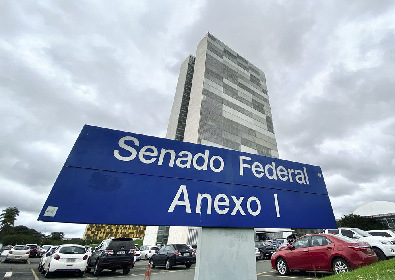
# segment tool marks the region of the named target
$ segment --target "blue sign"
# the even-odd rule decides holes
[[[56,181],[39,217],[43,221],[98,224],[165,225],[250,228],[258,227],[275,228],[334,228],[336,224],[321,169],[315,166],[219,148],[107,129],[85,125]]]

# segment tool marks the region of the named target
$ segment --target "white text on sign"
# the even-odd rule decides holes
[[[228,214],[231,209],[230,206],[230,201],[229,197],[225,194],[217,194],[214,199],[214,203],[213,203],[211,194],[205,194],[197,193],[195,213],[199,214],[203,213],[201,207],[203,199],[205,199],[207,205],[206,214],[212,214],[212,203],[216,213],[222,215]],[[234,203],[233,209],[229,214],[233,216],[238,213],[245,217],[246,213],[244,206],[246,207],[248,213],[253,216],[258,216],[261,212],[261,203],[258,198],[253,196],[249,197],[245,203],[243,203],[244,197],[229,196]],[[181,185],[178,190],[167,212],[174,212],[176,206],[184,207],[185,213],[190,214],[192,213],[191,205],[186,185]],[[274,193],[276,216],[280,218],[280,213],[278,199],[278,195]]]
[[[117,160],[128,162],[136,159],[145,164],[154,164],[172,167],[173,168],[193,168],[202,171],[212,171],[216,173],[223,171],[226,165],[224,160],[221,156],[215,155],[210,156],[210,150],[206,149],[203,153],[198,153],[194,154],[184,150],[177,152],[171,149],[161,148],[160,149],[152,145],[147,145],[138,150],[140,142],[136,137],[128,136],[123,136],[118,142],[119,147],[123,149],[113,151],[113,155]],[[239,175],[244,176],[247,172],[251,172],[256,178],[260,178],[265,177],[271,180],[280,180],[284,182],[288,181],[308,185],[310,184],[305,166],[302,170],[287,168],[281,165],[277,166],[275,161],[263,166],[260,162],[252,162],[250,157],[239,155]]]

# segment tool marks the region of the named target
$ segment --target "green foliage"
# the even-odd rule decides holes
[[[385,226],[376,219],[374,218],[364,217],[357,215],[351,214],[345,216],[337,222],[338,227],[348,227],[359,228],[363,230],[380,230],[387,229],[387,227]]]
[[[14,226],[15,221],[17,216],[19,216],[19,211],[17,207],[9,207],[3,210],[1,215],[0,213],[1,225],[2,230],[4,226]]]
[[[55,241],[59,241],[63,240],[64,236],[64,233],[62,232],[52,232],[50,236],[51,239]]]
[[[134,244],[138,246],[139,247],[141,247],[143,243],[143,240],[139,239],[134,239]]]
[[[27,244],[29,243],[36,244],[41,244],[42,240],[42,234],[33,229],[31,229],[25,226],[17,226],[9,228],[9,229],[6,234],[4,234],[1,240],[4,246],[5,245]]]
[[[372,265],[359,268],[353,271],[341,274],[325,277],[326,280],[393,280],[395,273],[395,258],[388,260],[372,264]]]

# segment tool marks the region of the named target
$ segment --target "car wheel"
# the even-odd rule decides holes
[[[188,268],[188,269],[193,265],[191,263],[187,263],[186,265],[185,263],[186,268]]]
[[[123,270],[123,275],[125,275],[129,274],[130,270],[130,266],[126,266],[128,267],[124,267]]]
[[[47,272],[46,270],[44,277],[45,275],[45,278],[51,278],[52,274],[53,273],[49,272],[49,268]]]
[[[5,259],[4,258],[3,263],[8,263],[8,261],[9,260]]]
[[[379,248],[373,247],[373,251],[375,252],[377,256],[379,261],[386,260],[386,257],[384,253]]]
[[[289,269],[287,263],[284,258],[279,258],[276,262],[276,269],[280,275],[284,276],[285,275],[289,274]]]
[[[155,267],[154,263],[152,259],[153,258],[149,259],[149,262],[152,268],[156,268]]]
[[[343,259],[341,258],[337,258],[333,261],[332,268],[334,273],[337,274],[347,272],[351,269],[347,262]]]
[[[100,275],[102,270],[99,265],[98,260],[95,265],[93,273],[95,276],[99,276]]]
[[[90,267],[86,267],[85,272],[89,273],[90,271],[91,273],[91,268]]]
[[[170,265],[170,261],[171,260],[167,259],[166,264],[165,266],[166,270],[170,270],[172,267],[171,263]]]
[[[114,273],[116,272],[116,269],[111,269],[111,272]]]
[[[84,272],[82,271],[78,273],[77,274],[78,277],[83,277],[84,276]]]
[[[264,256],[262,252],[260,252],[260,254],[258,258],[259,260],[263,260],[264,258]]]

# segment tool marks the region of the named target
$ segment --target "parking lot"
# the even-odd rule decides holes
[[[28,264],[16,263],[0,263],[0,278],[15,280],[19,279],[23,280],[33,279],[31,280],[45,279],[43,275],[37,269],[39,261],[39,258],[30,258]],[[114,273],[108,270],[103,271],[101,277],[94,277],[91,273],[87,273],[81,278],[71,274],[60,274],[54,275],[53,279],[100,279],[104,280],[113,279],[144,279],[147,268],[148,261],[137,261],[135,266],[131,271],[129,275],[122,275],[122,271],[120,270]],[[261,260],[257,262],[257,279],[262,280],[298,279],[313,279],[322,278],[328,275],[328,274],[301,273],[296,272],[286,277],[281,277],[271,269],[270,260]],[[195,264],[190,269],[186,269],[185,266],[177,266],[170,270],[166,270],[164,267],[152,269],[151,275],[151,279],[170,280],[194,280],[194,272]]]

